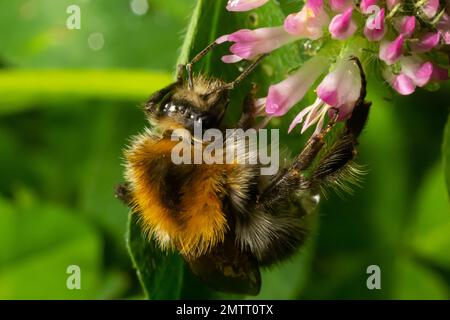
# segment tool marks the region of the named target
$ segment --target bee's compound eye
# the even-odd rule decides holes
[[[179,105],[181,106],[177,106],[177,110],[181,115],[185,115],[186,111],[187,113],[187,108],[185,106]]]
[[[175,112],[176,110],[176,106],[172,103],[170,103],[168,109],[169,112]]]

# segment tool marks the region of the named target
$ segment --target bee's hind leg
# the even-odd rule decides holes
[[[262,188],[256,199],[251,215],[239,215],[236,224],[236,232],[238,240],[243,248],[249,248],[262,266],[271,265],[292,255],[305,241],[309,232],[311,220],[317,204],[316,196],[323,187],[331,186],[347,191],[346,183],[358,182],[359,168],[352,162],[356,154],[357,139],[367,121],[370,103],[363,101],[363,95],[353,111],[351,118],[346,121],[345,127],[335,142],[330,145],[326,145],[325,138],[334,126],[334,119],[318,134],[310,138],[305,148],[290,166],[282,170]],[[315,160],[322,150],[324,151],[316,165]],[[311,168],[312,173],[308,175],[304,174],[305,170]]]
[[[309,177],[305,177],[304,172],[311,167],[314,161],[318,155],[326,145],[325,138],[332,130],[336,122],[336,117],[331,120],[326,127],[317,134],[311,137],[302,151],[295,159],[289,168],[284,169],[263,191],[259,197],[262,206],[271,206],[278,201],[299,190],[304,190],[309,189],[320,184],[321,180],[337,177],[342,170],[346,170],[356,155],[356,147],[358,143],[357,139],[366,124],[371,103],[361,100],[354,108],[351,118],[346,121],[345,127],[335,142],[328,146],[318,162],[312,169],[312,173]]]
[[[331,123],[321,132],[310,139],[305,149],[289,167],[281,169],[279,173],[261,186],[250,214],[238,216],[236,220],[236,233],[238,241],[242,248],[249,249],[256,257],[261,266],[268,266],[283,260],[295,253],[298,247],[304,243],[309,233],[311,222],[317,203],[314,191],[310,190],[310,182],[303,174],[300,168],[305,168],[310,166],[316,156],[325,144],[324,138],[335,124]]]

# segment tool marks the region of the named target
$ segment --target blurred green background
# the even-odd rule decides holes
[[[113,187],[122,180],[122,149],[128,142],[129,137],[141,131],[146,124],[139,106],[149,94],[170,81],[195,4],[194,0],[109,1],[105,0],[17,0],[0,3],[0,299],[138,299],[144,297],[126,249],[127,208],[114,198]],[[419,90],[411,97],[396,97],[380,83],[380,79],[369,76],[369,98],[374,104],[368,126],[361,139],[359,163],[366,165],[369,171],[362,188],[343,198],[332,195],[323,201],[312,240],[289,262],[264,272],[262,292],[257,298],[274,299],[450,299],[450,212],[442,159],[443,134],[450,103],[450,87],[448,83],[431,91]],[[217,298],[232,297],[211,292],[184,270],[177,289],[166,288],[174,298]],[[284,143],[294,152],[299,152],[304,140],[297,134],[286,136],[286,126],[294,116],[294,111],[284,119],[273,121],[272,127],[282,127]],[[66,29],[67,7],[75,3],[81,7],[81,30]],[[70,264],[81,267],[81,290],[66,289],[67,268]],[[379,265],[381,270],[381,290],[367,290],[368,265]],[[260,23],[254,16],[242,16],[256,26]],[[211,26],[213,38],[222,32],[217,27]],[[289,1],[282,9],[299,4]],[[232,29],[239,20],[235,19],[227,27]],[[270,18],[266,25],[277,25]],[[192,45],[194,51],[203,44]],[[174,284],[162,281],[161,286]]]

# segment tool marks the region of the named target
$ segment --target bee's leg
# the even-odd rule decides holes
[[[325,128],[321,130],[318,134],[313,135],[308,141],[306,145],[298,157],[294,160],[293,168],[300,171],[304,170],[310,166],[314,159],[320,151],[325,144],[325,138],[329,133],[335,125],[338,114],[336,113],[334,118],[330,120],[330,121]]]
[[[252,87],[250,91],[247,95],[244,100],[243,111],[239,121],[238,122],[237,127],[245,130],[251,128],[255,126],[255,119],[258,112],[256,102],[257,102],[256,98],[256,94],[258,87],[256,84],[252,83]]]
[[[346,121],[346,128],[344,134],[342,135],[349,134],[353,135],[355,139],[359,136],[367,120],[370,104],[371,103],[365,102],[366,92],[366,86],[367,86],[365,74],[360,61],[357,57],[353,56],[349,59],[354,61],[360,70],[361,88],[359,97],[355,104],[355,106],[350,119]],[[301,153],[297,158],[294,165],[296,169],[301,170],[307,169],[325,144],[324,139],[326,135],[330,132],[336,121],[338,115],[336,111],[334,118],[328,123],[327,127],[318,134],[311,137],[307,144]]]
[[[368,102],[363,102],[357,105],[353,111],[352,117],[346,122],[346,126],[341,134],[321,158],[318,164],[314,169],[311,176],[308,181],[310,186],[319,187],[323,187],[331,186],[344,191],[351,192],[351,188],[349,188],[349,184],[354,184],[358,185],[363,170],[352,161],[357,154],[358,137],[367,121],[369,111],[371,104]]]
[[[356,103],[351,116],[345,123],[345,127],[336,141],[328,148],[327,152],[323,155],[309,180],[309,185],[322,186],[330,185],[348,191],[352,191],[345,184],[346,181],[357,185],[361,171],[356,164],[351,164],[357,153],[358,138],[364,127],[367,121],[371,105],[370,102],[365,101],[366,93],[366,78],[361,63],[357,57],[350,58],[356,63],[360,71],[361,81],[361,88],[360,95]]]
[[[302,243],[306,240],[311,221],[317,202],[317,196],[322,186],[333,184],[345,190],[345,180],[352,177],[355,172],[354,167],[350,165],[356,154],[357,137],[367,118],[369,103],[363,103],[355,108],[353,116],[347,121],[346,126],[338,138],[325,152],[311,170],[311,174],[305,175],[303,170],[311,166],[315,158],[325,145],[324,138],[331,129],[333,124],[325,128],[315,137],[311,138],[305,149],[291,166],[283,170],[266,185],[261,188],[250,214],[244,214],[238,215],[236,226],[237,239],[243,248],[249,248],[262,266],[270,265],[291,256]]]
[[[333,120],[318,134],[310,138],[304,149],[288,169],[285,169],[273,182],[269,187],[264,190],[260,197],[267,203],[272,203],[285,196],[299,189],[307,189],[324,177],[331,176],[346,166],[356,155],[357,138],[361,132],[367,120],[371,103],[363,101],[354,108],[351,118],[347,120],[344,130],[321,158],[317,166],[313,170],[311,178],[306,178],[300,173],[310,167],[315,158],[325,145],[325,137],[330,132],[336,122]]]
[[[270,192],[264,192],[258,195],[256,200],[252,206],[247,206],[248,213],[241,213],[236,216],[236,238],[241,248],[250,250],[257,259],[261,266],[267,266],[285,259],[292,255],[305,241],[309,232],[312,214],[317,204],[312,194],[307,190],[302,191],[300,187],[303,179],[294,171],[286,170],[276,177]]]
[[[315,196],[322,187],[329,185],[346,190],[345,181],[357,180],[358,168],[351,164],[356,154],[357,139],[367,121],[370,103],[364,101],[365,95],[365,80],[359,98],[350,118],[346,122],[345,126],[335,142],[330,145],[314,166],[308,176],[304,175],[304,170],[310,168],[319,153],[325,145],[325,137],[333,128],[336,118],[329,123],[321,132],[311,138],[304,149],[291,166],[283,170],[269,182],[267,186],[262,188],[256,199],[255,204],[250,215],[238,215],[236,230],[238,240],[244,248],[249,247],[261,265],[269,265],[290,256],[305,240],[308,232],[311,214],[317,204]]]
[[[131,207],[132,203],[132,198],[128,183],[123,183],[125,184],[118,184],[115,188],[115,197],[120,200],[126,205],[130,207]]]
[[[317,135],[310,139],[307,146],[297,159],[290,167],[282,169],[276,176],[271,178],[267,184],[261,185],[256,197],[254,205],[250,210],[252,214],[240,214],[236,220],[236,232],[238,241],[243,248],[248,248],[255,255],[262,266],[267,266],[291,256],[306,239],[310,228],[311,218],[317,204],[314,192],[309,191],[310,184],[299,168],[308,167],[324,145],[324,138],[334,125],[333,121]]]

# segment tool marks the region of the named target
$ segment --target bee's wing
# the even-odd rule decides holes
[[[216,247],[209,253],[194,259],[185,258],[193,273],[213,289],[224,292],[254,295],[259,293],[261,285],[261,278],[258,263],[255,257],[249,252],[244,251],[235,245],[234,235],[229,235],[233,232],[229,232],[223,244]]]

